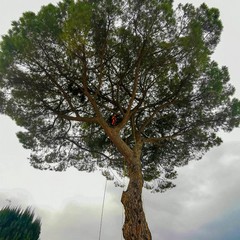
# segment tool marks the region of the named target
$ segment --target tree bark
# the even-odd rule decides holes
[[[123,192],[121,200],[125,210],[125,221],[123,227],[123,235],[125,240],[150,240],[152,239],[150,230],[149,230],[145,215],[143,208],[142,197],[143,179],[141,165],[140,157],[141,153],[141,150],[135,150],[132,159],[128,159],[127,164],[129,182],[127,190]]]

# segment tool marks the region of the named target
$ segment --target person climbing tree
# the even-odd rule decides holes
[[[108,121],[111,127],[112,125],[113,127],[118,125],[121,121],[122,120],[120,114],[114,114],[112,115],[111,115]]]

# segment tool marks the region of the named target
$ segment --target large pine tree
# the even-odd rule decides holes
[[[55,6],[51,4],[43,7],[38,13],[26,12],[19,20],[12,23],[12,27],[1,42],[0,63],[0,95],[1,111],[8,115],[27,131],[17,133],[19,138],[24,147],[32,150],[30,161],[32,166],[41,169],[50,169],[61,171],[71,166],[83,171],[101,170],[107,178],[113,178],[117,174],[121,176],[126,174],[129,179],[128,187],[121,197],[125,210],[125,221],[123,229],[124,238],[128,240],[152,239],[142,206],[141,194],[143,186],[155,191],[163,191],[174,186],[171,180],[176,177],[175,167],[186,165],[190,160],[198,159],[210,148],[221,143],[221,139],[216,134],[220,129],[228,131],[239,125],[240,111],[239,101],[232,97],[235,89],[229,82],[229,75],[226,67],[220,67],[210,57],[219,41],[222,28],[218,9],[209,8],[204,4],[197,8],[190,4],[180,5],[174,10],[172,0],[64,0]]]

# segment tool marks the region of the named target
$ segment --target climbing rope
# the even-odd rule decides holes
[[[122,195],[123,193],[126,189],[125,174],[126,172],[125,167],[124,165],[124,169],[123,184],[124,187],[123,188]],[[122,227],[124,224],[124,207],[122,204],[122,220],[121,218],[122,222]],[[123,240],[123,234],[121,234],[121,240]]]
[[[106,177],[104,192],[102,206],[101,216],[100,221],[99,236],[99,240],[101,240],[102,225],[103,223],[103,216],[104,210],[105,200],[107,185],[107,179]]]
[[[122,205],[122,220],[121,218],[122,222],[122,227],[124,223],[124,207]],[[121,234],[121,240],[123,240],[123,234]]]
[[[104,191],[102,204],[102,208],[100,221],[99,234],[99,240],[101,240],[102,227],[103,223],[104,208],[105,204],[106,193],[107,187],[107,178],[106,178]],[[123,179],[123,181],[119,180],[116,175],[115,175],[113,171],[111,171],[114,176],[117,180],[117,181],[122,182],[122,183],[125,189],[126,185],[125,187],[125,170],[123,170],[124,174]],[[122,226],[124,223],[124,208],[122,205]],[[123,239],[123,235],[121,233],[121,240]],[[125,167],[126,166],[122,167],[125,168]]]

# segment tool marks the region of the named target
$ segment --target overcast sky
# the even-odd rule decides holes
[[[162,194],[154,194],[144,191],[144,207],[154,240],[240,240],[240,193],[239,189],[240,179],[240,130],[236,129],[232,133],[222,134],[224,142],[220,147],[212,149],[201,161],[191,163],[187,166],[180,169],[178,178],[175,182],[177,187]],[[65,172],[55,172],[35,170],[28,164],[29,151],[24,150],[18,142],[15,133],[20,130],[8,117],[0,116],[0,208],[8,204],[26,206],[32,205],[42,220],[42,227],[41,240],[94,240],[98,239],[101,209],[105,179],[98,173],[88,174],[71,169]],[[240,19],[239,14],[240,0],[207,0],[206,3],[210,6],[219,8],[224,27],[221,41],[213,57],[221,65],[225,65],[229,67],[232,84],[236,87],[236,96],[240,97],[239,61],[240,49]],[[109,182],[107,186],[107,191],[103,222],[102,235],[103,240],[121,239],[122,215],[123,211],[120,201],[122,189],[116,188]],[[24,11],[38,11],[42,5],[59,2],[47,0],[0,0],[0,35],[5,34],[10,27],[12,20],[17,20]],[[198,0],[179,0],[174,3],[185,3],[190,2],[197,6],[203,2]]]

